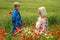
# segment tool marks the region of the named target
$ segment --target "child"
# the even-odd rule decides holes
[[[22,26],[22,21],[20,13],[18,11],[20,7],[20,4],[18,2],[14,2],[14,9],[12,14],[12,18],[13,26],[12,33],[13,35],[16,29],[16,27],[17,27],[21,28]]]
[[[44,32],[42,31],[46,32],[47,31],[48,21],[46,17],[46,11],[45,7],[41,7],[38,9],[39,17],[36,23],[36,27],[38,32]]]

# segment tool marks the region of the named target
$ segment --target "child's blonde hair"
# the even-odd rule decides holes
[[[46,17],[46,11],[45,7],[39,7],[38,9],[44,17],[45,15]]]
[[[20,5],[19,2],[14,2],[13,5]]]
[[[16,8],[20,6],[19,2],[14,2],[14,4],[13,4],[15,9],[18,9]]]

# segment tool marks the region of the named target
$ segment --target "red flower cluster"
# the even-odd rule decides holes
[[[53,28],[57,28],[57,24],[55,24],[54,23]]]
[[[3,40],[3,37],[6,37],[7,35],[4,30],[0,30],[0,35],[2,35],[2,39],[1,37],[0,40]]]
[[[5,37],[8,35],[5,33],[1,34]]]
[[[28,39],[30,40],[35,40],[32,38],[32,37]]]
[[[30,33],[33,33],[35,37],[37,37],[41,35],[39,34],[33,30],[29,30],[32,32]]]
[[[4,37],[6,37],[7,34],[6,34],[4,30],[0,30],[0,34]]]
[[[24,34],[23,33],[23,38],[26,40],[28,40],[28,36]]]
[[[31,34],[32,33],[36,32],[34,30],[30,30]]]
[[[3,38],[0,38],[0,40],[3,40]]]
[[[50,33],[53,37],[55,35],[55,31],[54,30],[50,30],[49,34]]]
[[[32,21],[31,26],[36,26],[36,24],[37,23],[33,22]]]
[[[4,31],[4,30],[0,30],[0,34],[6,33]]]
[[[16,32],[21,33],[23,31],[17,27],[16,30]]]
[[[41,35],[35,32],[34,35],[35,37],[39,37]]]
[[[60,35],[60,31],[58,31],[57,34]]]
[[[25,22],[24,21],[23,26],[26,26],[27,24],[27,22]]]
[[[9,14],[12,15],[12,12],[10,10]]]

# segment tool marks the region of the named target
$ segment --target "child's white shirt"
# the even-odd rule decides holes
[[[41,21],[38,20],[41,20],[41,17],[39,17],[36,23],[36,28],[38,29],[41,24]]]
[[[39,29],[39,28],[42,24],[42,30],[46,31],[47,29],[48,24],[48,20],[45,18],[43,18],[39,17],[36,23],[36,28]]]

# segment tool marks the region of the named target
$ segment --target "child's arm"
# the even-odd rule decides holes
[[[16,21],[15,20],[15,12],[13,12],[12,15],[12,22]]]
[[[16,13],[18,13],[14,10],[12,14],[12,22],[16,21],[17,16]]]

